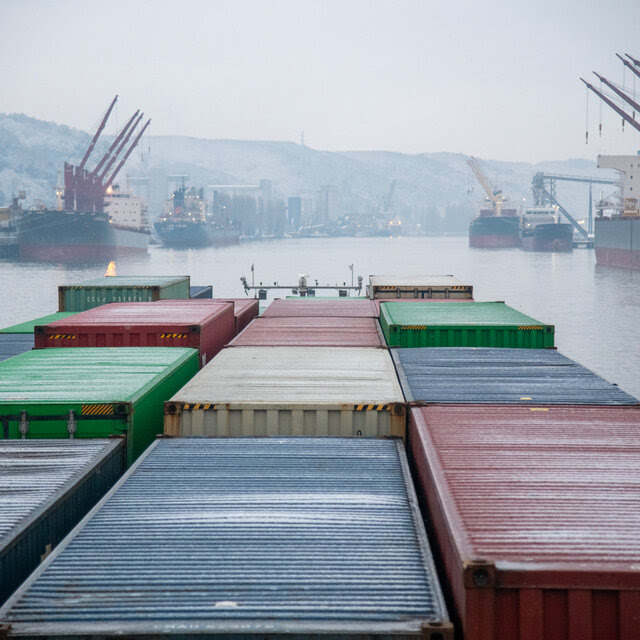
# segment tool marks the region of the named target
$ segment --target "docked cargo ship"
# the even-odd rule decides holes
[[[500,216],[492,209],[481,209],[479,216],[471,221],[469,229],[469,246],[473,248],[512,248],[521,246],[520,229],[520,217],[515,209],[502,209]]]
[[[150,237],[150,230],[147,223],[141,221],[141,213],[137,222],[131,222],[112,216],[111,212],[120,208],[115,205],[115,200],[135,200],[131,194],[120,193],[114,184],[114,180],[149,125],[150,120],[139,130],[132,143],[127,146],[143,116],[138,110],[118,133],[108,150],[91,171],[85,167],[117,99],[117,95],[107,110],[79,165],[75,166],[68,163],[64,164],[64,188],[57,189],[58,202],[55,209],[41,208],[17,211],[14,217],[19,257],[30,260],[57,261],[65,262],[103,260],[147,251]]]
[[[617,198],[607,212],[606,205],[611,203],[601,203],[598,207],[598,214],[595,220],[595,254],[598,265],[636,269],[640,269],[640,201],[633,191],[634,181],[633,176],[640,174],[640,154],[635,156],[598,156],[597,162],[598,168],[607,168],[617,170],[619,178]]]
[[[573,251],[573,228],[571,224],[559,222],[555,207],[527,207],[521,217],[520,235],[523,249],[529,251],[545,251],[562,252]]]
[[[215,216],[208,214],[206,202],[203,196],[203,190],[183,186],[176,190],[171,197],[165,203],[163,214],[155,224],[155,228],[164,246],[180,248],[195,248],[213,246],[221,246],[239,243],[240,227],[227,221],[217,221]]]

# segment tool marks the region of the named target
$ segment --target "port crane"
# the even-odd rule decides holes
[[[472,170],[486,194],[488,199],[492,202],[493,208],[496,216],[501,216],[503,205],[505,200],[501,190],[494,190],[488,180],[481,168],[478,161],[475,157],[471,156],[467,159],[467,163]]]
[[[604,102],[618,114],[623,118],[623,125],[625,121],[640,132],[640,123],[635,119],[636,112],[640,112],[640,104],[632,97],[605,78],[597,73],[593,72],[597,78],[623,100],[623,107],[619,106],[611,99],[584,79],[580,78],[583,83]],[[631,70],[634,75],[640,78],[640,61],[625,53],[626,59],[616,53],[618,58],[622,61],[625,67]],[[624,109],[628,104],[633,110],[631,115]]]
[[[131,145],[127,147],[130,139],[138,127],[144,115],[138,109],[130,118],[117,135],[107,151],[98,162],[93,170],[89,171],[86,166],[113,109],[118,99],[117,94],[110,104],[101,120],[81,161],[77,166],[64,162],[64,209],[72,211],[97,212],[104,212],[104,196],[151,122],[150,118],[137,134]],[[118,161],[116,168],[108,175],[112,166]]]

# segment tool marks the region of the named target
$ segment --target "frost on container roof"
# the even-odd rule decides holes
[[[85,474],[107,447],[114,447],[115,441],[102,439],[80,440],[53,440],[0,440],[0,548],[7,542],[12,530],[18,527],[29,518],[31,514],[61,493],[65,485]]]
[[[220,633],[265,636],[298,632],[297,637],[308,637],[310,632],[382,637],[417,635],[433,622],[451,631],[401,444],[392,440],[323,438],[216,439],[186,438],[159,440],[92,513],[0,611],[2,623],[11,624],[10,635],[95,637],[134,633],[169,637]]]
[[[391,358],[387,350],[377,348],[327,347],[237,347],[224,349],[178,392],[170,399],[175,402],[258,403],[285,403],[289,405],[324,403],[403,403],[404,399]]]
[[[139,287],[143,288],[155,286],[161,286],[189,280],[189,276],[110,276],[63,285],[63,288],[81,287],[79,288],[89,287],[116,288],[129,287]]]
[[[444,275],[369,275],[369,283],[374,286],[422,287],[447,286],[467,286],[452,275],[448,274]]]
[[[193,349],[164,347],[118,347],[114,348],[52,348],[29,351],[0,363],[0,405],[15,403],[104,402],[134,402],[144,389],[166,376],[177,366],[197,352]]]

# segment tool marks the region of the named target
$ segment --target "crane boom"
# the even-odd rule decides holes
[[[493,190],[489,182],[481,168],[478,161],[475,157],[471,156],[466,161],[474,173],[478,181],[483,188],[488,198],[493,204],[496,215],[501,215],[502,211],[502,205],[504,200],[499,190]]]
[[[589,83],[582,78],[580,78],[583,83],[592,91],[597,95],[609,106],[617,113],[627,122],[636,129],[640,132],[640,123],[637,122],[622,109],[598,90]]]
[[[92,176],[96,176],[104,164],[109,158],[116,147],[118,145],[136,117],[139,115],[140,111],[138,109],[124,126],[115,139],[109,148],[92,172]]]
[[[635,75],[640,78],[640,65],[638,65],[639,69],[634,66],[627,60],[618,54],[615,55],[621,60],[625,67],[626,67],[631,70],[634,74]],[[626,54],[629,58],[628,54]]]
[[[89,157],[93,150],[98,139],[104,128],[112,110],[118,98],[118,95],[116,95],[107,110],[91,142],[80,163],[76,169],[76,173],[80,175]]]
[[[627,95],[622,91],[605,78],[601,76],[597,73],[593,72],[602,82],[624,100],[636,110],[640,111],[640,104]]]
[[[134,124],[130,127],[126,136],[120,143],[116,151],[111,157],[102,172],[99,176],[99,180],[102,181],[106,176],[109,171],[128,142],[131,136],[142,119],[144,114],[142,112],[138,117]]]
[[[134,149],[137,145],[140,139],[149,125],[152,119],[149,119],[141,130],[136,137],[134,141],[127,151],[123,158],[114,171],[108,180],[105,185],[105,190],[109,188],[113,182],[118,173]]]

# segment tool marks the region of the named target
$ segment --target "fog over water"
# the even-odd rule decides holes
[[[245,242],[233,247],[183,250],[179,251],[151,245],[147,256],[119,260],[116,265],[118,275],[190,275],[192,285],[212,285],[216,297],[245,297],[240,277],[245,275],[251,284],[251,264],[255,265],[255,283],[294,285],[301,273],[322,284],[351,284],[351,263],[355,281],[360,274],[366,282],[370,274],[451,274],[473,286],[476,301],[500,300],[542,322],[555,325],[558,350],[634,395],[640,397],[640,272],[596,267],[593,250],[576,249],[571,253],[530,253],[517,249],[485,250],[468,248],[468,237],[404,237],[400,238],[345,238],[291,239]],[[0,310],[0,326],[6,326],[57,311],[57,287],[104,275],[106,264],[79,267],[0,261],[0,290],[3,300]],[[291,295],[287,290],[278,296]]]

